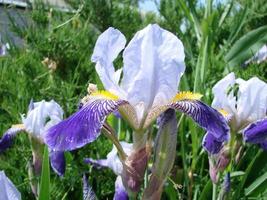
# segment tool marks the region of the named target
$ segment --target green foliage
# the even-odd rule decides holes
[[[43,158],[42,169],[41,179],[40,184],[40,188],[39,193],[38,200],[49,200],[50,198],[50,171],[49,158],[48,147],[44,148]]]

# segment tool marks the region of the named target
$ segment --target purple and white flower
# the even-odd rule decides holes
[[[213,133],[215,137],[220,141],[229,130],[228,126],[221,114],[214,109],[199,101],[201,95],[189,93],[178,93],[177,88],[185,69],[184,58],[184,50],[182,42],[173,34],[155,25],[149,25],[142,30],[137,32],[133,38],[125,48],[126,40],[123,34],[116,29],[110,28],[100,35],[96,43],[92,57],[92,61],[96,63],[96,70],[106,90],[93,93],[89,96],[87,103],[76,113],[57,125],[49,129],[45,137],[45,141],[50,148],[61,151],[79,148],[96,139],[99,135],[107,115],[117,110],[119,111],[123,119],[127,121],[135,131],[144,132],[159,115],[170,107],[185,113],[194,119],[204,129]],[[124,66],[115,72],[113,62],[124,48],[123,56]],[[123,72],[123,77],[121,78],[121,72]]]
[[[53,100],[48,102],[43,100],[42,101],[33,103],[31,100],[28,111],[27,115],[22,115],[22,124],[13,125],[11,128],[6,131],[0,140],[0,152],[4,151],[10,147],[14,138],[17,134],[25,131],[36,141],[42,144],[43,142],[44,131],[63,120],[63,111],[61,107]],[[50,150],[50,158],[52,167],[59,175],[63,175],[65,170],[65,162],[64,153],[52,150]],[[38,158],[38,152],[33,152],[34,161],[37,155]],[[37,165],[41,166],[41,163],[37,163]]]
[[[86,96],[83,102],[81,109],[65,120],[50,128],[45,135],[45,143],[52,149],[58,151],[68,151],[80,148],[93,141],[99,137],[102,128],[109,133],[106,135],[116,145],[120,157],[123,162],[123,167],[122,178],[124,185],[128,192],[135,196],[140,189],[147,164],[149,159],[151,146],[147,145],[148,133],[148,129],[160,114],[170,108],[185,113],[204,129],[215,137],[220,142],[225,141],[228,137],[229,131],[229,127],[225,119],[216,109],[212,108],[200,101],[201,95],[188,92],[178,92],[178,88],[181,77],[185,71],[184,54],[184,48],[182,42],[173,34],[155,24],[149,25],[142,30],[137,32],[133,38],[125,48],[126,39],[122,33],[118,30],[113,28],[108,29],[100,35],[96,43],[91,60],[96,63],[96,70],[103,84],[105,91],[95,91]],[[124,153],[115,135],[105,121],[106,117],[115,111],[119,112],[122,119],[126,121],[131,127],[133,131],[133,149],[130,155]],[[123,49],[123,68],[115,70],[113,63]]]
[[[0,200],[21,200],[21,195],[20,193],[14,185],[7,176],[6,176],[4,171],[0,171]]]
[[[226,117],[233,132],[241,132],[246,127],[250,124],[255,122],[266,117],[267,105],[267,84],[263,81],[255,77],[252,78],[246,81],[240,78],[236,79],[234,73],[230,73],[216,84],[213,88],[214,99],[211,106],[218,110],[222,110],[227,113],[227,115],[231,117]],[[203,146],[209,153],[214,154],[218,153],[222,148],[224,144],[228,140],[222,141],[218,140],[208,133],[207,133],[203,140]]]

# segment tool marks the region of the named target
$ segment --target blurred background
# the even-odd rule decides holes
[[[31,98],[35,101],[55,99],[63,108],[66,117],[76,111],[81,98],[87,94],[87,87],[89,83],[96,83],[101,89],[101,83],[95,72],[94,65],[90,59],[97,37],[110,26],[114,27],[120,30],[129,41],[137,31],[152,23],[156,23],[175,34],[184,44],[186,56],[186,71],[182,79],[179,90],[201,92],[206,103],[210,104],[212,99],[211,89],[214,84],[228,73],[234,71],[238,77],[246,79],[256,76],[267,82],[267,63],[246,62],[267,42],[267,5],[266,0],[206,0],[156,0],[152,1],[140,0],[31,0],[0,0],[0,44],[1,48],[0,65],[0,135],[13,124],[20,122],[22,114],[27,112],[27,108]],[[192,124],[191,120],[187,119],[182,121],[179,129],[177,149],[177,158],[171,174],[164,189],[163,199],[210,199],[211,184],[209,180],[207,155],[201,149],[201,141],[204,133]],[[67,163],[67,169],[64,177],[60,178],[53,173],[51,175],[51,199],[82,199],[82,173],[87,172],[89,176],[89,181],[99,199],[112,199],[114,191],[114,182],[116,178],[110,169],[98,170],[83,163],[83,157],[104,158],[113,146],[103,135],[100,139],[80,150],[66,153]],[[26,134],[21,134],[15,141],[14,147],[0,155],[0,169],[4,170],[22,194],[23,199],[34,199],[29,184],[29,179],[27,173],[27,163],[31,158],[31,148]],[[122,140],[131,141],[130,129],[118,119],[111,118]],[[267,169],[267,163],[261,163],[240,189],[241,191],[263,171]],[[249,147],[251,151],[244,160],[244,167],[240,166],[240,171],[246,171],[250,161],[258,150],[256,147]],[[123,65],[121,56],[115,62],[115,67],[119,69]],[[255,197],[264,197],[266,191],[262,189]],[[243,191],[236,199],[247,199]],[[242,176],[233,181],[239,182]],[[264,153],[260,159],[267,158]]]

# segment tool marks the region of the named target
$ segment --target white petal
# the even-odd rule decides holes
[[[20,193],[14,185],[5,174],[4,171],[0,171],[0,200],[19,200],[21,199],[21,195]]]
[[[41,137],[42,133],[48,128],[56,124],[62,120],[63,118],[63,111],[61,107],[54,101],[52,99],[49,103],[43,100],[40,102],[34,103],[33,109],[28,112],[26,117],[22,116],[22,120],[24,125],[25,125],[27,131],[37,137]]]
[[[126,40],[123,34],[118,30],[113,28],[110,28],[101,34],[97,40],[91,60],[96,63],[96,70],[105,88],[105,89],[118,95],[120,95],[121,91],[118,85],[119,77],[119,73],[117,72],[116,74],[113,64],[113,62],[121,51],[125,46],[126,42]]]
[[[239,83],[239,90],[237,106],[239,119],[240,123],[243,122],[250,122],[250,123],[263,118],[266,116],[267,106],[267,84],[263,81],[257,78],[258,77],[254,77],[246,81],[244,81],[239,79],[238,78],[237,83]]]
[[[234,73],[230,73],[222,79],[216,83],[212,90],[213,94],[214,94],[214,98],[212,103],[212,107],[213,107],[219,110],[219,109],[223,109],[230,113],[234,114],[237,112],[235,107],[236,103],[236,99],[234,96],[233,90],[232,89],[229,93],[229,89],[234,86],[235,82],[235,75]]]
[[[125,49],[123,55],[124,63],[123,72],[122,87],[127,93],[127,100],[134,106],[138,104],[139,109],[138,109],[137,113],[142,113],[152,106],[167,103],[177,92],[177,88],[181,77],[185,70],[184,57],[184,50],[182,42],[173,34],[161,28],[157,25],[148,25],[146,28],[136,33],[134,37]]]

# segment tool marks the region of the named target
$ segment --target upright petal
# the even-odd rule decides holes
[[[250,123],[263,118],[266,116],[267,106],[267,84],[263,81],[257,78],[258,77],[254,77],[246,81],[241,80],[243,79],[237,79],[237,83],[239,83],[239,89],[238,100],[237,105],[240,128],[241,128],[249,123]]]
[[[184,59],[184,50],[182,42],[173,34],[159,27],[159,26],[155,24],[153,25],[149,25],[141,31],[137,32],[124,51],[123,56],[124,62],[123,73],[123,77],[121,85],[124,90],[127,91],[127,100],[136,107],[138,113],[140,113],[139,118],[143,117],[143,113],[147,109],[153,106],[165,103],[176,94],[180,78],[184,72],[185,68]]]
[[[0,153],[11,147],[11,146],[13,142],[14,137],[20,132],[24,131],[25,129],[26,128],[22,125],[17,125],[15,126],[14,126],[9,129],[5,132],[0,140]]]
[[[5,174],[4,171],[0,171],[0,200],[21,200],[21,195],[20,193],[14,185]]]
[[[213,94],[214,94],[214,98],[211,106],[219,110],[222,109],[223,109],[229,113],[235,114],[237,112],[236,109],[236,98],[234,95],[234,91],[230,89],[234,86],[235,82],[235,74],[232,72],[216,83],[212,90]]]
[[[263,119],[251,124],[244,129],[243,134],[245,142],[260,144],[266,142],[267,142],[267,118]]]
[[[51,164],[51,165],[53,169],[59,176],[63,176],[65,172],[66,163],[65,160],[64,152],[49,150],[49,156]]]
[[[31,104],[31,108],[28,112],[26,116],[22,116],[22,121],[25,127],[26,127],[26,131],[34,135],[35,137],[42,138],[42,135],[46,129],[50,126],[57,124],[57,123],[63,119],[63,111],[61,107],[53,100],[52,100],[48,102],[43,100],[39,102],[38,102]],[[48,127],[47,126],[48,123]]]
[[[128,103],[126,101],[120,100],[97,99],[87,104],[74,114],[65,120],[54,126],[49,129],[45,135],[45,142],[51,149],[59,151],[64,151],[73,150],[81,147],[95,140],[100,134],[100,132],[107,115],[118,109],[119,106]]]
[[[93,54],[92,55],[91,60],[96,63],[96,70],[106,90],[116,94],[116,95],[120,95],[124,92],[119,88],[118,83],[120,78],[120,74],[121,70],[115,71],[113,64],[113,62],[124,47],[126,43],[126,40],[123,34],[118,30],[113,28],[109,28],[104,32],[100,35],[96,43]]]

